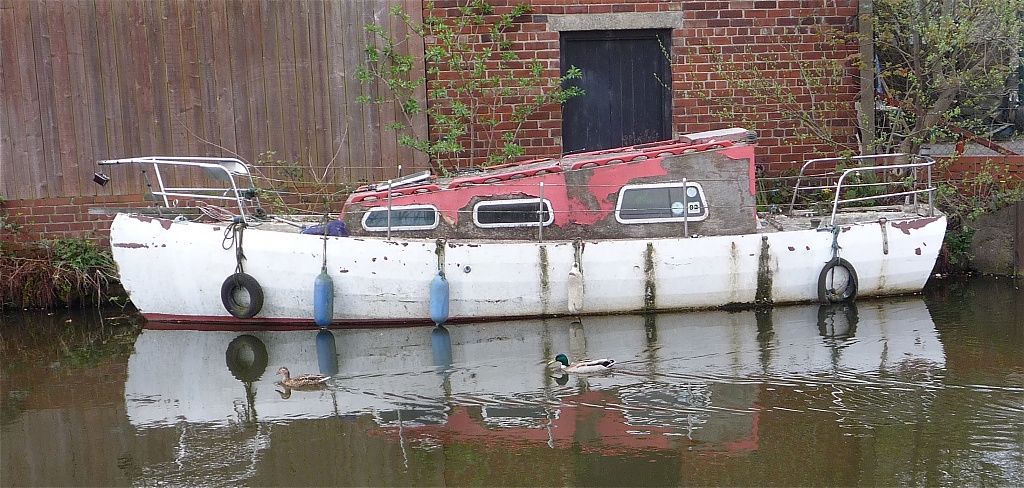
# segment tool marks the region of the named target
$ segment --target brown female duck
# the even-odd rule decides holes
[[[281,367],[276,374],[284,376],[279,383],[286,388],[299,390],[302,389],[315,389],[324,387],[326,383],[331,377],[317,374],[304,374],[293,377],[290,376],[289,370],[285,367]]]

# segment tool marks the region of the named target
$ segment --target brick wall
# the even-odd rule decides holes
[[[84,238],[95,242],[102,247],[109,247],[109,227],[114,215],[90,215],[90,208],[114,208],[137,207],[146,205],[141,195],[127,195],[125,196],[90,196],[4,201],[2,210],[5,222],[15,226],[19,230],[15,232],[6,227],[0,230],[0,240],[9,241],[30,241],[63,238]]]
[[[672,31],[673,111],[672,122],[674,133],[688,133],[732,126],[742,126],[757,130],[761,147],[758,159],[776,169],[822,154],[836,154],[837,148],[801,138],[801,124],[785,113],[804,107],[829,125],[839,141],[851,150],[856,148],[856,116],[854,105],[857,95],[857,72],[850,56],[857,53],[856,42],[833,44],[826,41],[821,31],[849,33],[856,29],[857,0],[684,0],[680,1],[638,0],[535,0],[530,2],[534,10],[509,33],[515,50],[531,53],[544,63],[549,77],[559,77],[559,33],[548,29],[547,20],[552,15],[648,12],[683,12],[684,22]],[[561,119],[560,106],[550,106],[533,116],[522,132],[522,143],[529,158],[560,155]],[[735,63],[757,70],[764,78],[792,88],[789,102],[769,101],[743,90],[720,69]],[[801,81],[800,67],[818,66],[826,59],[843,68],[837,75],[841,83],[818,88],[822,93],[813,93]],[[424,10],[423,16],[454,17],[462,0],[435,1],[434,10]],[[521,0],[491,0],[497,13],[507,12]],[[439,66],[439,79],[449,79],[455,74]]]

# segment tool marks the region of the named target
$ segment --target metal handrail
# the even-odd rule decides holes
[[[932,181],[932,170],[935,160],[929,157],[916,155],[910,157],[913,162],[900,164],[865,166],[845,169],[840,172],[834,169],[820,174],[807,174],[809,168],[823,162],[837,163],[850,161],[877,160],[907,156],[900,153],[889,153],[891,154],[811,159],[802,166],[793,190],[793,195],[788,214],[793,215],[799,192],[804,191],[829,189],[834,191],[830,221],[830,225],[834,225],[840,204],[902,196],[914,196],[914,205],[918,205],[917,194],[928,193],[928,216],[934,216],[934,194],[936,190]],[[927,168],[927,188],[902,191],[886,192],[879,195],[841,199],[842,190],[857,187],[890,186],[889,182],[844,184],[848,176],[855,173],[878,171],[890,171],[904,169],[909,169],[913,187],[917,187],[918,171],[922,168]],[[835,185],[800,186],[802,179],[823,177],[838,177]]]
[[[249,193],[249,189],[254,185],[249,166],[236,158],[208,157],[184,157],[148,156],[96,161],[100,166],[126,164],[153,165],[158,190],[150,188],[150,192],[156,197],[162,198],[164,207],[171,207],[169,197],[177,197],[201,200],[213,200],[234,201],[242,217],[247,218],[247,213],[245,201],[249,199],[256,200],[258,206],[258,197]],[[226,182],[226,188],[204,187],[167,187],[160,166],[187,167],[201,169],[211,178]],[[240,187],[236,178],[248,178],[248,186]],[[144,169],[143,174],[146,179],[146,185],[151,185]]]

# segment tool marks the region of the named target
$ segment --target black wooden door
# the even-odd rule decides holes
[[[563,108],[562,136],[564,153],[588,151],[667,139],[671,138],[671,66],[666,54],[670,49],[670,30],[624,30],[564,32],[560,35],[562,74],[571,66],[581,68],[583,79],[569,82],[584,88],[585,95],[569,100]]]

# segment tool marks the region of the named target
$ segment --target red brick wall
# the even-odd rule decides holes
[[[569,14],[597,14],[643,12],[683,12],[684,22],[672,32],[673,82],[673,130],[677,133],[687,133],[740,125],[757,130],[761,147],[759,154],[762,161],[780,167],[811,157],[836,153],[836,148],[812,144],[799,138],[796,123],[783,117],[779,104],[765,104],[748,94],[736,90],[728,80],[715,74],[715,63],[737,61],[751,54],[776,60],[781,66],[763,74],[767,78],[798,86],[799,71],[796,56],[805,61],[826,58],[838,60],[847,65],[842,85],[826,88],[827,94],[847,102],[843,110],[824,114],[842,141],[856,147],[854,102],[858,91],[855,66],[844,60],[857,51],[855,42],[837,46],[821,42],[817,26],[826,26],[850,33],[856,26],[857,0],[668,0],[532,0],[533,11],[510,34],[515,50],[532,53],[546,65],[548,77],[559,77],[559,33],[547,29],[547,16]],[[533,116],[522,133],[520,143],[526,148],[528,157],[557,156],[561,151],[561,107],[551,106]],[[434,10],[424,10],[424,16],[456,16],[460,0],[436,1]],[[489,0],[498,13],[507,12],[521,0]],[[800,103],[812,105],[811,93],[798,93]],[[743,113],[742,117],[721,116],[724,109]],[[455,75],[441,67],[440,79],[446,79]]]
[[[4,202],[2,210],[5,222],[18,226],[16,232],[6,227],[0,231],[0,240],[31,241],[61,238],[82,238],[92,240],[102,247],[109,247],[109,227],[114,215],[89,215],[90,208],[136,207],[144,206],[142,195],[129,195],[127,196],[91,196],[54,198],[31,200],[13,200]]]
[[[933,176],[934,178],[960,181],[960,187],[961,191],[979,190],[982,183],[988,181],[990,176],[992,183],[1000,186],[1011,187],[1024,181],[1024,156],[961,156],[957,158],[935,157],[940,162],[936,166],[941,167]]]

